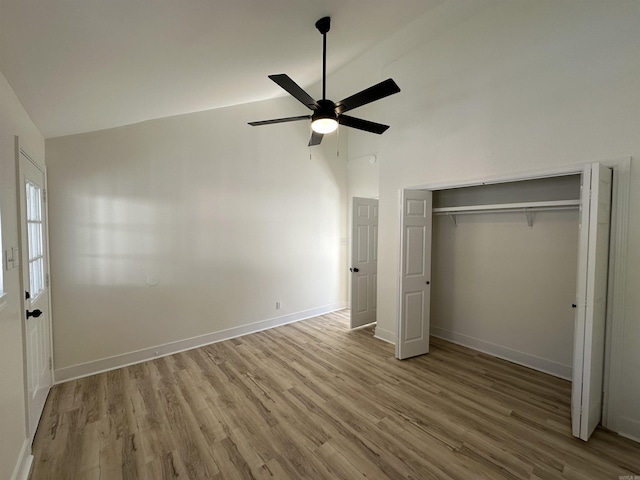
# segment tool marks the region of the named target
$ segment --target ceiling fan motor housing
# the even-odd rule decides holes
[[[335,103],[330,100],[322,99],[317,101],[319,107],[315,111],[312,116],[312,121],[319,119],[335,119],[337,122],[338,115],[335,110]]]

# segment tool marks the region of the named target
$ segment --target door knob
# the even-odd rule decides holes
[[[356,273],[354,272],[359,272],[359,269],[356,267],[352,267],[354,268],[350,268],[350,271]]]
[[[38,309],[31,311],[27,310],[26,313],[26,318],[34,317],[36,318],[42,315],[42,311]]]

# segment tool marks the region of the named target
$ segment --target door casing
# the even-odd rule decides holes
[[[24,261],[25,254],[23,246],[28,240],[22,227],[24,212],[22,211],[21,194],[25,187],[25,177],[21,163],[21,158],[30,163],[41,172],[44,180],[42,187],[46,193],[46,170],[35,162],[25,149],[20,144],[20,139],[16,135],[15,140],[17,182],[16,189],[17,200],[18,236],[20,248],[20,296],[21,302],[24,361],[23,361],[25,385],[25,419],[30,445],[34,438],[41,412],[34,412],[32,400],[30,396],[29,375],[30,362],[28,344],[28,331],[24,312],[30,308],[30,301],[25,298],[24,292],[29,290],[30,286],[25,284],[25,269],[29,268],[28,263]],[[46,394],[43,393],[45,399],[48,392],[53,383],[53,348],[51,312],[51,296],[48,281],[45,285],[47,292],[45,302],[46,314],[44,328],[46,332],[46,338],[47,358],[43,360],[48,363],[49,370],[46,388]],[[42,213],[44,221],[44,260],[47,278],[50,270],[49,253],[48,216],[46,199],[44,200]]]

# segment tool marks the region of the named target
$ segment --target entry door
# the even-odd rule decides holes
[[[30,439],[33,440],[46,399],[52,383],[51,364],[51,337],[50,333],[47,240],[48,231],[46,220],[45,197],[45,177],[43,171],[30,160],[24,152],[19,152],[19,182],[21,237],[21,261],[24,295],[25,344],[28,390],[28,424]]]
[[[583,175],[580,234],[579,239],[578,278],[576,300],[576,313],[574,337],[574,352],[572,394],[572,427],[573,435],[587,441],[600,421],[602,413],[605,331],[611,206],[612,171],[608,168],[596,163],[585,169]]]
[[[378,217],[378,200],[353,197],[352,257],[351,307],[350,327],[354,328],[376,322],[377,259]]]
[[[432,233],[432,191],[402,190],[402,210],[401,217],[402,225],[400,279],[400,292],[401,296],[396,347],[396,358],[403,359],[428,353],[429,349],[431,245]]]

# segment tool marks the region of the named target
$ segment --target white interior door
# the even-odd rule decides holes
[[[352,273],[351,280],[351,312],[350,327],[354,328],[376,322],[377,256],[378,218],[378,200],[353,197],[352,234],[352,265],[350,269]]]
[[[576,300],[576,314],[574,340],[574,355],[572,393],[572,435],[587,441],[600,421],[602,413],[606,307],[607,293],[612,180],[612,171],[608,168],[596,163],[584,170],[581,199],[581,221],[579,241],[578,278]]]
[[[19,196],[21,231],[21,261],[24,295],[24,323],[26,360],[28,391],[28,424],[30,439],[33,440],[44,405],[52,383],[51,364],[51,347],[49,301],[47,243],[48,237],[45,203],[45,173],[20,150],[19,157]]]
[[[430,305],[430,282],[432,227],[432,191],[403,190],[402,195],[401,232],[400,301],[396,347],[396,358],[403,359],[427,353],[429,349]]]

